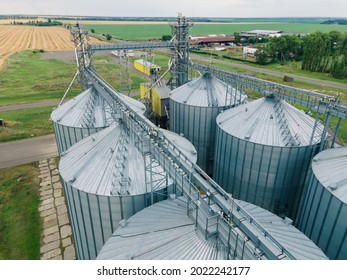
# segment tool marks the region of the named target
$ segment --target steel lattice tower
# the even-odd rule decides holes
[[[84,73],[85,69],[89,68],[93,68],[92,61],[92,53],[91,46],[89,38],[88,31],[83,29],[82,25],[78,23],[71,29],[72,40],[74,44],[75,48],[75,56],[78,69],[81,88],[85,91],[88,87],[89,81]]]
[[[188,82],[188,75],[189,53],[189,27],[193,25],[187,18],[179,14],[177,18],[177,22],[172,23],[170,24],[172,31],[173,40],[176,44],[175,48],[171,48],[171,56],[172,68],[171,66],[172,81],[171,83],[173,87],[178,87]]]

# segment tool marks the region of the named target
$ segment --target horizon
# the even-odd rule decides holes
[[[253,16],[237,17],[212,16],[188,16],[182,15],[188,18],[211,19],[268,19],[347,19],[347,17],[333,16],[286,16],[268,17],[264,16],[264,17]],[[0,14],[0,17],[6,16],[7,17],[12,16],[16,16],[45,17],[76,17],[99,18],[141,18],[175,18],[178,16],[114,16],[92,15],[77,15],[79,14],[73,15],[51,14],[33,14],[27,13],[29,14],[18,13],[20,14]]]

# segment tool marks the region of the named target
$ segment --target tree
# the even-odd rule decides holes
[[[248,43],[253,44],[255,44],[257,41],[257,37],[253,36],[254,37],[249,37],[248,39]]]
[[[169,41],[173,38],[172,37],[171,35],[162,35],[162,41]]]
[[[265,45],[261,45],[255,53],[254,55],[257,63],[263,65],[265,65],[268,61],[270,56],[269,53],[269,48]]]
[[[241,41],[241,37],[238,32],[236,32],[234,33],[235,39],[234,43],[235,42],[236,43],[240,43]]]
[[[337,57],[332,64],[331,69],[331,75],[335,78],[341,79],[347,77],[347,61],[345,57],[339,58]]]
[[[106,37],[107,40],[111,40],[112,38],[113,37],[109,34],[107,34]]]
[[[95,33],[95,29],[92,28],[91,31],[91,33]]]
[[[331,60],[330,54],[331,56],[332,41],[330,35],[319,32],[315,32],[304,37],[304,49],[302,65],[302,69],[317,72],[328,72],[329,63]]]

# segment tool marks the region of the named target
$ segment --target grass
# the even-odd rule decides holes
[[[93,63],[97,63],[95,64],[102,63],[107,63],[113,60],[108,56],[94,56],[93,59]]]
[[[39,101],[54,100],[61,99],[64,93],[76,71],[76,66],[73,64],[68,64],[56,59],[41,60],[40,55],[31,51],[24,51],[15,54],[10,57],[6,68],[0,71],[0,106],[16,104],[29,103]],[[97,71],[111,83],[118,90],[124,85],[120,78],[119,72],[122,71],[122,77],[125,77],[125,69],[117,65],[109,64],[105,64],[112,59],[106,56],[95,56],[93,61]],[[130,76],[132,83],[132,89],[139,89],[139,83],[146,81],[141,76],[135,73],[131,73]],[[73,97],[80,93],[80,87],[76,80],[68,95],[69,98]]]
[[[14,104],[27,103],[39,101],[52,100],[60,99],[63,95],[65,91],[76,71],[76,66],[73,64],[68,64],[58,60],[53,59],[47,60],[40,60],[40,53],[33,53],[33,51],[25,51],[14,54],[9,58],[7,68],[0,70],[0,105],[2,106]],[[76,81],[69,94],[70,97],[78,94],[80,90]]]
[[[6,124],[5,127],[0,127],[0,143],[33,137],[50,134],[53,133],[53,128],[52,123],[50,119],[50,115],[52,111],[52,107],[44,107],[40,108],[17,110],[0,113],[0,118],[3,118]]]
[[[125,69],[126,68],[119,65],[111,64],[96,64],[95,67],[98,74],[109,83],[117,90],[121,92],[123,91],[122,89],[127,86],[127,82],[126,80],[127,74]],[[146,82],[147,81],[143,77],[138,74],[131,71],[129,71],[129,74],[131,86],[131,90],[139,90],[140,86],[140,83]]]
[[[40,259],[40,241],[41,227],[40,218],[38,210],[39,204],[38,188],[39,182],[37,165],[34,163],[3,169],[0,170],[0,259],[5,260],[35,260]]]
[[[236,25],[220,23],[222,24],[195,24],[191,29],[190,34],[225,34],[229,35],[235,32],[246,31],[257,29],[274,30],[281,30],[290,32],[305,33],[311,33],[317,31],[328,32],[334,30],[343,32],[347,32],[347,26],[339,25],[324,25],[312,22],[308,23],[299,23],[277,22],[275,23],[270,23],[264,24],[260,23],[248,24],[234,24]],[[88,30],[95,29],[95,32],[101,34],[109,34],[119,39],[128,40],[138,40],[161,39],[162,35],[166,35],[171,34],[171,30],[169,24],[125,24],[104,25],[100,24],[86,24],[85,26]]]

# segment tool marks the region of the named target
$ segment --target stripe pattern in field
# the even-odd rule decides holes
[[[71,42],[70,33],[68,30],[62,27],[47,27],[29,26],[7,25],[0,25],[0,68],[4,66],[8,57],[15,52],[23,50],[32,49],[43,49],[46,51],[54,51],[73,50],[73,43]]]

